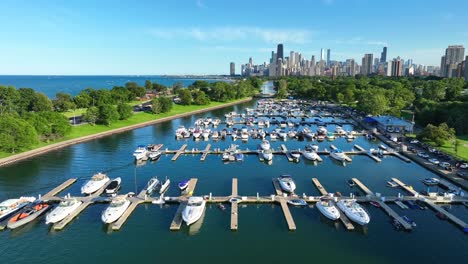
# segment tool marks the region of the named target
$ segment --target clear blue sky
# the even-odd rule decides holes
[[[312,55],[318,56],[321,48],[332,48],[332,60],[356,59],[360,63],[363,54],[371,52],[379,58],[383,45],[388,45],[388,58],[399,56],[413,59],[416,64],[438,65],[446,47],[450,44],[468,45],[468,1],[464,0],[338,0],[266,1],[174,0],[170,1],[80,0],[71,1],[1,0],[0,5],[0,61],[0,74],[68,74],[72,75],[87,74],[228,74],[229,62],[235,61],[239,72],[239,64],[247,62],[251,55],[257,64],[267,60],[278,42],[283,42],[286,54],[291,50],[298,51],[308,58]]]

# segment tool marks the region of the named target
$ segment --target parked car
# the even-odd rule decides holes
[[[418,154],[418,156],[426,159],[429,158],[429,155],[424,152],[418,152],[417,156]]]
[[[433,158],[429,159],[428,161],[436,165],[438,165],[440,163],[437,159]]]
[[[451,167],[451,164],[447,162],[442,162],[438,164],[440,165],[438,166],[446,168],[448,167]]]
[[[411,139],[410,144],[416,144],[420,142],[417,140],[412,140]]]
[[[462,169],[467,169],[468,167],[468,163],[463,163],[458,167]]]

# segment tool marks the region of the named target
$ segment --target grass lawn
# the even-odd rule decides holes
[[[443,146],[439,147],[434,147],[444,152],[463,160],[468,161],[468,135],[464,135],[462,136],[458,136],[457,139],[459,140],[459,144],[457,153],[455,153],[455,150],[453,144],[449,142],[446,142]],[[428,142],[429,144],[434,145],[432,142]]]
[[[77,138],[111,130],[141,123],[162,118],[193,111],[200,110],[206,108],[217,106],[237,101],[237,100],[222,103],[220,102],[212,102],[208,105],[194,105],[186,106],[178,105],[174,104],[172,109],[170,112],[162,114],[153,114],[144,112],[140,112],[136,113],[126,120],[120,120],[116,121],[109,126],[99,125],[94,126],[87,124],[77,126],[73,126],[71,131],[68,135],[61,139],[56,141],[47,143],[42,142],[23,151],[26,151],[63,141]],[[14,153],[0,152],[0,158],[8,157],[9,156],[20,153],[21,152]],[[239,101],[244,99],[240,99]]]
[[[74,110],[76,111],[70,110],[69,111],[62,113],[68,118],[70,118],[74,116],[80,116],[84,114],[86,112],[87,108],[80,108],[78,109]],[[143,101],[136,100],[126,103],[131,106],[134,106],[142,104],[149,101],[150,100]]]

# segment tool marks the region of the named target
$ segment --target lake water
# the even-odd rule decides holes
[[[358,227],[353,231],[347,231],[340,222],[332,222],[324,218],[315,207],[290,208],[297,227],[296,231],[289,232],[280,205],[239,205],[239,231],[230,231],[230,208],[222,212],[216,205],[208,205],[203,220],[188,229],[185,225],[177,232],[170,231],[169,227],[178,205],[139,205],[119,232],[110,232],[100,219],[101,212],[106,208],[106,204],[94,204],[85,210],[62,231],[54,231],[40,219],[18,229],[0,232],[0,255],[3,263],[95,263],[99,261],[110,263],[140,262],[145,263],[205,263],[209,262],[236,263],[324,262],[333,263],[422,263],[461,262],[468,257],[468,237],[456,226],[447,221],[440,221],[432,210],[403,210],[390,203],[394,210],[415,220],[418,225],[412,232],[395,231],[385,211],[364,204],[371,216],[371,223],[365,228]],[[247,156],[244,162],[224,164],[219,156],[211,155],[202,163],[199,155],[182,156],[175,162],[171,162],[172,155],[164,156],[157,162],[136,166],[131,154],[138,144],[163,143],[165,148],[177,149],[186,142],[190,148],[202,149],[208,144],[223,149],[233,143],[231,137],[225,141],[211,142],[175,141],[174,132],[180,124],[189,127],[200,117],[223,117],[225,113],[232,111],[242,112],[246,107],[254,107],[255,101],[236,106],[179,119],[68,147],[5,167],[0,167],[0,200],[18,196],[44,194],[69,178],[78,178],[78,182],[60,194],[79,195],[81,185],[95,173],[101,171],[112,177],[122,177],[122,193],[140,191],[152,176],[170,177],[172,184],[166,196],[178,195],[177,182],[186,178],[199,178],[194,195],[230,195],[232,178],[237,176],[239,195],[268,195],[274,193],[271,179],[285,173],[292,175],[297,183],[297,194],[320,195],[310,180],[315,176],[329,192],[339,191],[346,194],[360,190],[347,186],[347,180],[352,177],[358,178],[373,191],[390,196],[404,191],[386,187],[386,181],[394,176],[418,190],[426,189],[420,179],[436,176],[414,163],[406,163],[394,157],[385,157],[380,164],[365,156],[355,156],[350,164],[343,166],[322,155],[323,162],[316,165],[309,162],[289,163],[284,156],[275,156],[272,164],[261,163],[256,156]],[[327,148],[332,144],[344,150],[351,150],[355,143],[367,149],[376,147],[382,143],[367,141],[363,136],[350,143],[341,138],[331,142],[319,142],[320,149]],[[289,140],[272,142],[272,147],[276,148],[285,143],[289,149],[304,148],[307,142]],[[448,211],[468,222],[468,210],[461,205],[448,206]],[[241,148],[256,149],[261,140],[250,140],[246,143],[235,141]],[[328,129],[333,130],[335,126],[329,125]],[[346,130],[354,127],[344,126]]]
[[[63,92],[75,95],[81,91],[89,87],[96,89],[110,89],[115,86],[123,86],[128,82],[135,82],[142,86],[143,86],[146,80],[159,83],[167,86],[171,86],[177,82],[181,82],[185,87],[197,80],[205,80],[209,82],[224,80],[224,79],[183,78],[182,77],[150,76],[46,76],[10,75],[0,75],[0,85],[11,85],[17,88],[32,88],[47,95],[47,96],[54,99],[56,92]]]

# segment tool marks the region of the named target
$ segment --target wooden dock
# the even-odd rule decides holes
[[[238,228],[238,203],[236,202],[232,202],[231,205],[231,218],[230,229],[233,230],[237,230]],[[232,181],[232,191],[231,196],[233,197],[237,197],[238,195],[238,189],[237,178],[233,178]]]
[[[356,144],[355,143],[354,147],[359,150],[362,154],[366,155],[372,159],[377,162],[381,162],[382,160],[368,151],[367,151],[363,148],[360,146]]]
[[[180,155],[184,153],[186,148],[187,148],[187,144],[183,144],[181,147],[175,154],[172,158],[172,159],[170,160],[175,161],[179,158]]]
[[[464,233],[468,233],[468,224],[463,221],[447,211],[441,207],[433,203],[426,200],[425,202],[432,208],[436,211],[441,213],[445,215],[451,221],[460,227],[461,227]]]
[[[389,155],[392,155],[404,161],[405,162],[410,163],[411,161],[410,159],[402,155],[396,151],[385,151],[387,152],[383,152]]]
[[[145,202],[144,198],[147,193],[147,192],[146,188],[140,192],[138,196],[132,199],[130,197],[131,203],[129,206],[120,218],[115,222],[111,225],[112,230],[117,231],[115,230],[120,230],[123,225],[139,204]]]
[[[291,155],[291,153],[290,153],[285,145],[286,144],[281,144],[281,147],[282,151],[288,160],[289,162],[293,162],[294,160],[294,159]]]
[[[42,200],[46,200],[54,196],[55,196],[62,191],[67,188],[71,185],[77,181],[77,179],[75,178],[71,178],[69,179],[53,189],[43,196],[42,195]]]
[[[202,151],[202,155],[200,159],[200,161],[205,161],[206,158],[209,153],[209,150],[211,146],[211,144],[207,144],[206,148]]]
[[[278,201],[280,204],[286,221],[288,225],[289,230],[296,230],[296,226],[293,218],[287,204],[287,200],[283,198],[283,193],[281,189],[277,179],[275,178],[272,179],[276,194],[281,197],[279,197]]]
[[[347,230],[354,230],[354,226],[345,214],[345,213],[341,211],[341,210],[338,206],[334,206],[340,211],[340,219],[343,224]],[[312,178],[312,181],[322,195],[328,195],[328,193],[325,189],[321,184],[317,178]]]
[[[386,213],[397,221],[403,226],[405,230],[411,230],[412,226],[407,222],[392,209],[386,204],[382,201],[378,199],[372,199],[376,202],[379,203],[381,207]],[[375,198],[373,192],[361,182],[356,178],[352,178],[352,179],[356,184],[357,186],[363,190],[366,194],[371,196],[371,198]]]
[[[396,183],[405,190],[410,193],[414,196],[417,196],[418,194],[419,193],[415,191],[412,187],[407,185],[398,179],[396,178],[391,178],[393,182],[394,181]]]
[[[191,178],[187,187],[186,191],[182,197],[185,200],[181,200],[177,211],[172,221],[170,226],[170,230],[174,231],[176,230],[180,230],[183,221],[182,216],[182,212],[185,207],[186,207],[187,203],[186,199],[192,195],[195,189],[198,179],[196,178]]]

